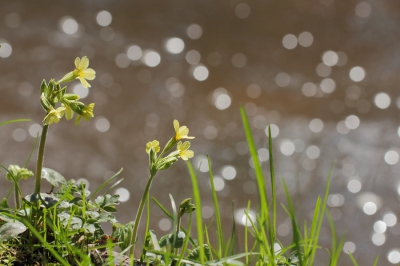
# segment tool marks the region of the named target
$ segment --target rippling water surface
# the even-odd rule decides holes
[[[206,159],[207,153],[211,157],[216,185],[228,235],[233,201],[237,222],[242,223],[243,209],[251,199],[253,211],[257,210],[257,188],[238,108],[242,104],[248,113],[260,159],[267,178],[269,174],[269,158],[267,148],[267,125],[271,125],[278,182],[278,201],[287,204],[280,181],[285,180],[294,197],[298,216],[301,220],[310,219],[317,196],[323,194],[330,167],[335,160],[328,204],[339,234],[347,233],[343,253],[352,252],[361,265],[369,265],[379,253],[381,265],[399,264],[400,260],[399,223],[400,165],[399,160],[399,118],[400,98],[398,93],[400,56],[399,43],[400,5],[395,1],[337,1],[333,0],[291,1],[142,1],[60,1],[50,4],[46,1],[6,1],[0,1],[0,121],[18,118],[32,118],[31,122],[2,126],[0,132],[0,164],[24,164],[41,126],[44,115],[39,100],[39,89],[42,79],[59,79],[73,68],[73,60],[78,56],[87,56],[97,75],[88,91],[77,82],[69,82],[69,91],[79,94],[85,103],[95,102],[95,118],[76,127],[70,122],[63,121],[50,127],[46,149],[45,166],[56,170],[66,177],[84,180],[92,190],[122,167],[124,182],[114,191],[122,196],[118,218],[123,223],[133,219],[148,176],[147,155],[144,149],[146,142],[157,138],[163,145],[174,133],[172,122],[174,118],[189,127],[195,156],[192,161],[199,169],[199,179],[202,196],[204,221],[212,222],[213,212]],[[191,183],[184,163],[180,161],[167,171],[158,173],[150,193],[168,207],[169,192],[178,202],[192,195]],[[291,239],[291,224],[281,207],[278,214],[278,234],[281,241],[288,244]],[[160,234],[171,229],[171,224],[153,204],[152,227]],[[322,232],[321,247],[330,247],[330,233],[327,223]],[[11,184],[1,178],[1,197],[6,195]],[[31,193],[32,181],[21,182],[24,193]],[[320,263],[327,263],[328,254],[320,250]],[[352,265],[347,255],[343,254],[340,265]],[[36,158],[32,158],[28,168],[34,169]]]

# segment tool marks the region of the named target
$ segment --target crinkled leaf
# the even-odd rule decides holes
[[[115,216],[108,213],[101,213],[97,219],[98,222],[109,222],[113,223],[118,221],[117,220],[116,221]]]
[[[161,248],[167,246],[169,243],[170,245],[170,240],[171,236],[172,236],[174,235],[170,233],[170,234],[165,235],[160,238],[159,243],[159,244]]]
[[[57,203],[59,200],[60,199],[50,194],[44,193],[40,193],[40,196],[42,200],[43,200],[47,207],[50,207]],[[40,199],[37,194],[31,194],[26,196],[25,195],[25,199],[30,202],[36,202]]]
[[[95,200],[96,204],[102,209],[108,212],[115,212],[116,210],[115,205],[119,204],[118,199],[119,199],[119,195],[114,195],[112,196],[108,194],[104,195],[106,196],[98,196]]]
[[[66,180],[65,179],[61,174],[56,171],[52,169],[43,167],[41,177],[47,180],[52,186],[57,187],[60,185],[58,184],[66,184]]]
[[[8,222],[0,227],[0,243],[1,243],[10,239],[13,238],[19,234],[23,233],[27,229],[25,225],[22,223],[18,221],[14,221],[12,222]]]
[[[300,264],[300,259],[304,260],[304,255],[302,253],[298,254],[297,250],[294,251],[289,254],[288,262],[289,261],[291,265],[293,264],[295,265]]]
[[[190,251],[188,258],[189,259],[195,260],[199,260],[200,258],[200,254],[199,249],[200,251],[200,246],[199,246],[194,249]],[[208,261],[209,260],[211,259],[211,251],[208,245],[207,244],[203,244],[204,252],[205,255]]]
[[[169,240],[173,247],[174,248],[181,248],[182,246],[186,235],[185,234],[183,231],[180,231],[173,234],[172,233]]]
[[[82,226],[83,222],[81,218],[74,216],[72,218],[70,214],[66,212],[62,212],[57,215],[63,225],[63,226],[67,227],[69,223],[69,228],[72,229],[78,229],[82,228]]]
[[[96,211],[86,211],[86,214],[90,217],[94,219],[96,219],[101,215]]]
[[[88,223],[84,225],[84,227],[85,231],[90,232],[88,233],[94,234],[96,230],[96,228],[94,224],[88,224]]]
[[[8,217],[9,216],[3,215],[1,212],[0,215],[0,222],[11,222],[15,221],[13,219]]]

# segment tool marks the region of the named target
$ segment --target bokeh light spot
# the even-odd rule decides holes
[[[385,93],[381,92],[376,95],[374,99],[374,102],[377,107],[381,109],[385,109],[389,107],[391,103],[391,99],[389,95]]]
[[[288,34],[286,35],[285,35],[282,41],[283,46],[287,49],[289,50],[294,49],[297,45],[298,41],[296,36],[292,34]]]
[[[199,81],[203,81],[207,79],[209,74],[209,73],[208,69],[204,66],[200,65],[200,66],[195,67],[193,73],[194,78]]]
[[[353,193],[358,193],[361,189],[362,185],[360,181],[355,179],[351,180],[350,180],[347,185],[348,190]]]
[[[394,150],[390,150],[385,153],[384,158],[385,162],[390,165],[394,165],[394,164],[398,163],[399,159],[399,153],[396,151]]]
[[[365,70],[361,67],[358,66],[354,67],[350,70],[349,75],[352,81],[358,82],[362,81],[365,77]]]
[[[110,25],[112,21],[112,16],[110,12],[106,11],[102,11],[98,13],[96,17],[96,20],[99,25],[105,27]]]
[[[150,67],[155,67],[159,65],[161,61],[161,57],[159,53],[155,51],[150,50],[146,50],[145,52],[144,50],[144,56],[143,54],[144,59],[143,59],[145,64]]]
[[[185,45],[182,39],[174,37],[175,38],[172,38],[168,39],[165,45],[166,50],[170,53],[173,54],[178,54],[182,52],[184,50],[185,46]]]
[[[239,18],[243,19],[247,18],[250,14],[251,10],[248,4],[244,3],[241,3],[237,5],[235,9],[235,13]]]
[[[96,129],[100,132],[105,132],[109,130],[110,126],[110,122],[105,118],[100,116],[96,119],[95,124]]]
[[[200,26],[196,24],[191,24],[187,29],[187,33],[188,37],[194,40],[199,39],[202,35],[202,31],[203,33],[201,26]]]
[[[307,32],[303,32],[299,35],[298,40],[299,44],[304,47],[308,47],[312,45],[313,41],[313,35],[311,33]]]

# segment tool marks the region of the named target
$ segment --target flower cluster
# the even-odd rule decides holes
[[[188,141],[183,142],[179,140],[186,139],[194,139],[194,137],[188,136],[189,130],[186,126],[180,126],[178,121],[175,119],[173,123],[175,131],[175,134],[168,142],[164,148],[159,156],[157,156],[161,149],[160,150],[159,142],[156,140],[151,141],[146,144],[146,151],[149,155],[150,165],[150,170],[151,174],[155,174],[159,170],[163,170],[168,168],[175,162],[180,158],[184,160],[188,160],[194,156],[194,152],[189,149],[192,144]],[[177,146],[176,150],[164,157],[162,156],[172,149],[175,145]]]
[[[53,78],[47,84],[44,79],[41,86],[41,102],[43,107],[47,114],[42,122],[46,125],[48,125],[59,122],[61,118],[65,115],[66,120],[69,120],[73,118],[74,114],[77,114],[75,121],[76,126],[80,123],[81,118],[83,117],[85,121],[89,121],[94,116],[93,111],[94,107],[94,103],[87,105],[79,101],[79,95],[66,93],[67,87],[61,88],[60,84],[71,81],[75,79],[79,79],[83,87],[87,88],[91,87],[87,80],[94,80],[96,72],[92,69],[88,68],[89,64],[89,60],[85,55],[84,57],[75,59],[75,69],[67,74],[60,80],[56,82]],[[56,108],[56,103],[61,103],[60,107]]]

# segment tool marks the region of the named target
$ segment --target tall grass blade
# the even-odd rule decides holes
[[[114,180],[123,170],[123,168],[120,169],[120,170],[106,181],[99,186],[93,193],[90,198],[90,200],[93,200],[96,194],[100,192],[99,191],[103,188],[108,184]]]
[[[31,233],[35,235],[35,236],[42,244],[62,265],[66,266],[70,266],[70,264],[61,257],[48,243],[40,234],[26,219],[22,219],[21,222],[23,222],[29,229]]]
[[[295,215],[291,198],[285,181],[282,178],[282,183],[284,188],[288,204],[289,211],[291,220],[292,221],[293,235],[293,242],[295,243],[295,247],[298,255],[300,256],[299,259],[300,266],[303,266],[304,264],[303,260],[300,255],[301,254],[300,237],[299,239],[298,227],[295,219]],[[308,265],[312,265],[314,264],[310,264]]]
[[[356,260],[352,254],[353,253],[348,253],[348,254],[350,258],[353,263],[354,266],[359,266]]]
[[[256,178],[259,191],[259,194],[261,206],[261,212],[264,217],[266,212],[267,214],[268,212],[268,201],[266,191],[266,187],[263,174],[258,157],[258,154],[256,149],[255,146],[250,127],[245,110],[242,105],[240,108],[241,116],[249,149],[253,161],[255,172]]]
[[[234,201],[232,201],[232,219],[233,223],[231,235],[230,252],[230,256],[233,256],[235,252],[236,235],[236,224],[234,212]]]
[[[193,189],[193,196],[195,201],[196,211],[196,218],[197,230],[198,244],[200,248],[199,250],[200,258],[201,263],[204,264],[205,256],[204,245],[203,247],[204,241],[202,229],[203,227],[202,219],[201,204],[200,191],[198,186],[197,177],[197,176],[190,161],[187,161],[187,165],[191,178]]]
[[[378,265],[379,255],[375,258],[373,266],[377,266]]]
[[[316,224],[316,228],[314,232],[310,237],[313,241],[313,245],[310,257],[310,265],[313,265],[317,248],[318,248],[318,242],[321,229],[323,220],[325,213],[328,197],[329,196],[330,182],[333,170],[334,164],[336,162],[333,162],[330,169],[327,180],[327,183],[325,189],[323,201],[320,210],[318,219],[318,223]]]
[[[37,134],[34,144],[28,157],[24,165],[23,166],[25,169],[26,167],[26,166],[30,160],[33,153],[35,149],[39,139],[39,134]]]
[[[221,219],[218,201],[218,199],[214,184],[214,180],[210,158],[207,154],[207,156],[209,169],[209,175],[212,193],[215,212],[215,217],[217,225],[218,239],[218,248],[217,259],[220,259],[222,256],[223,236],[223,232],[221,223]]]
[[[272,252],[274,255],[274,246],[276,235],[276,214],[277,210],[276,195],[275,173],[274,169],[273,150],[272,139],[271,128],[269,124],[268,128],[268,132],[269,132],[268,136],[269,150],[270,172],[271,183],[272,195],[273,216],[272,214],[273,223],[271,227],[270,225],[270,235]]]
[[[30,119],[13,119],[15,120],[10,120],[2,122],[0,122],[0,126],[1,126],[13,123],[20,122],[28,122],[32,120]]]
[[[190,238],[190,234],[188,233],[186,233],[185,239],[183,245],[181,249],[181,253],[180,253],[178,261],[177,266],[180,266],[180,264],[187,249],[187,246]],[[190,213],[189,216],[189,218],[187,232],[189,232],[191,231],[192,219],[192,213]]]

